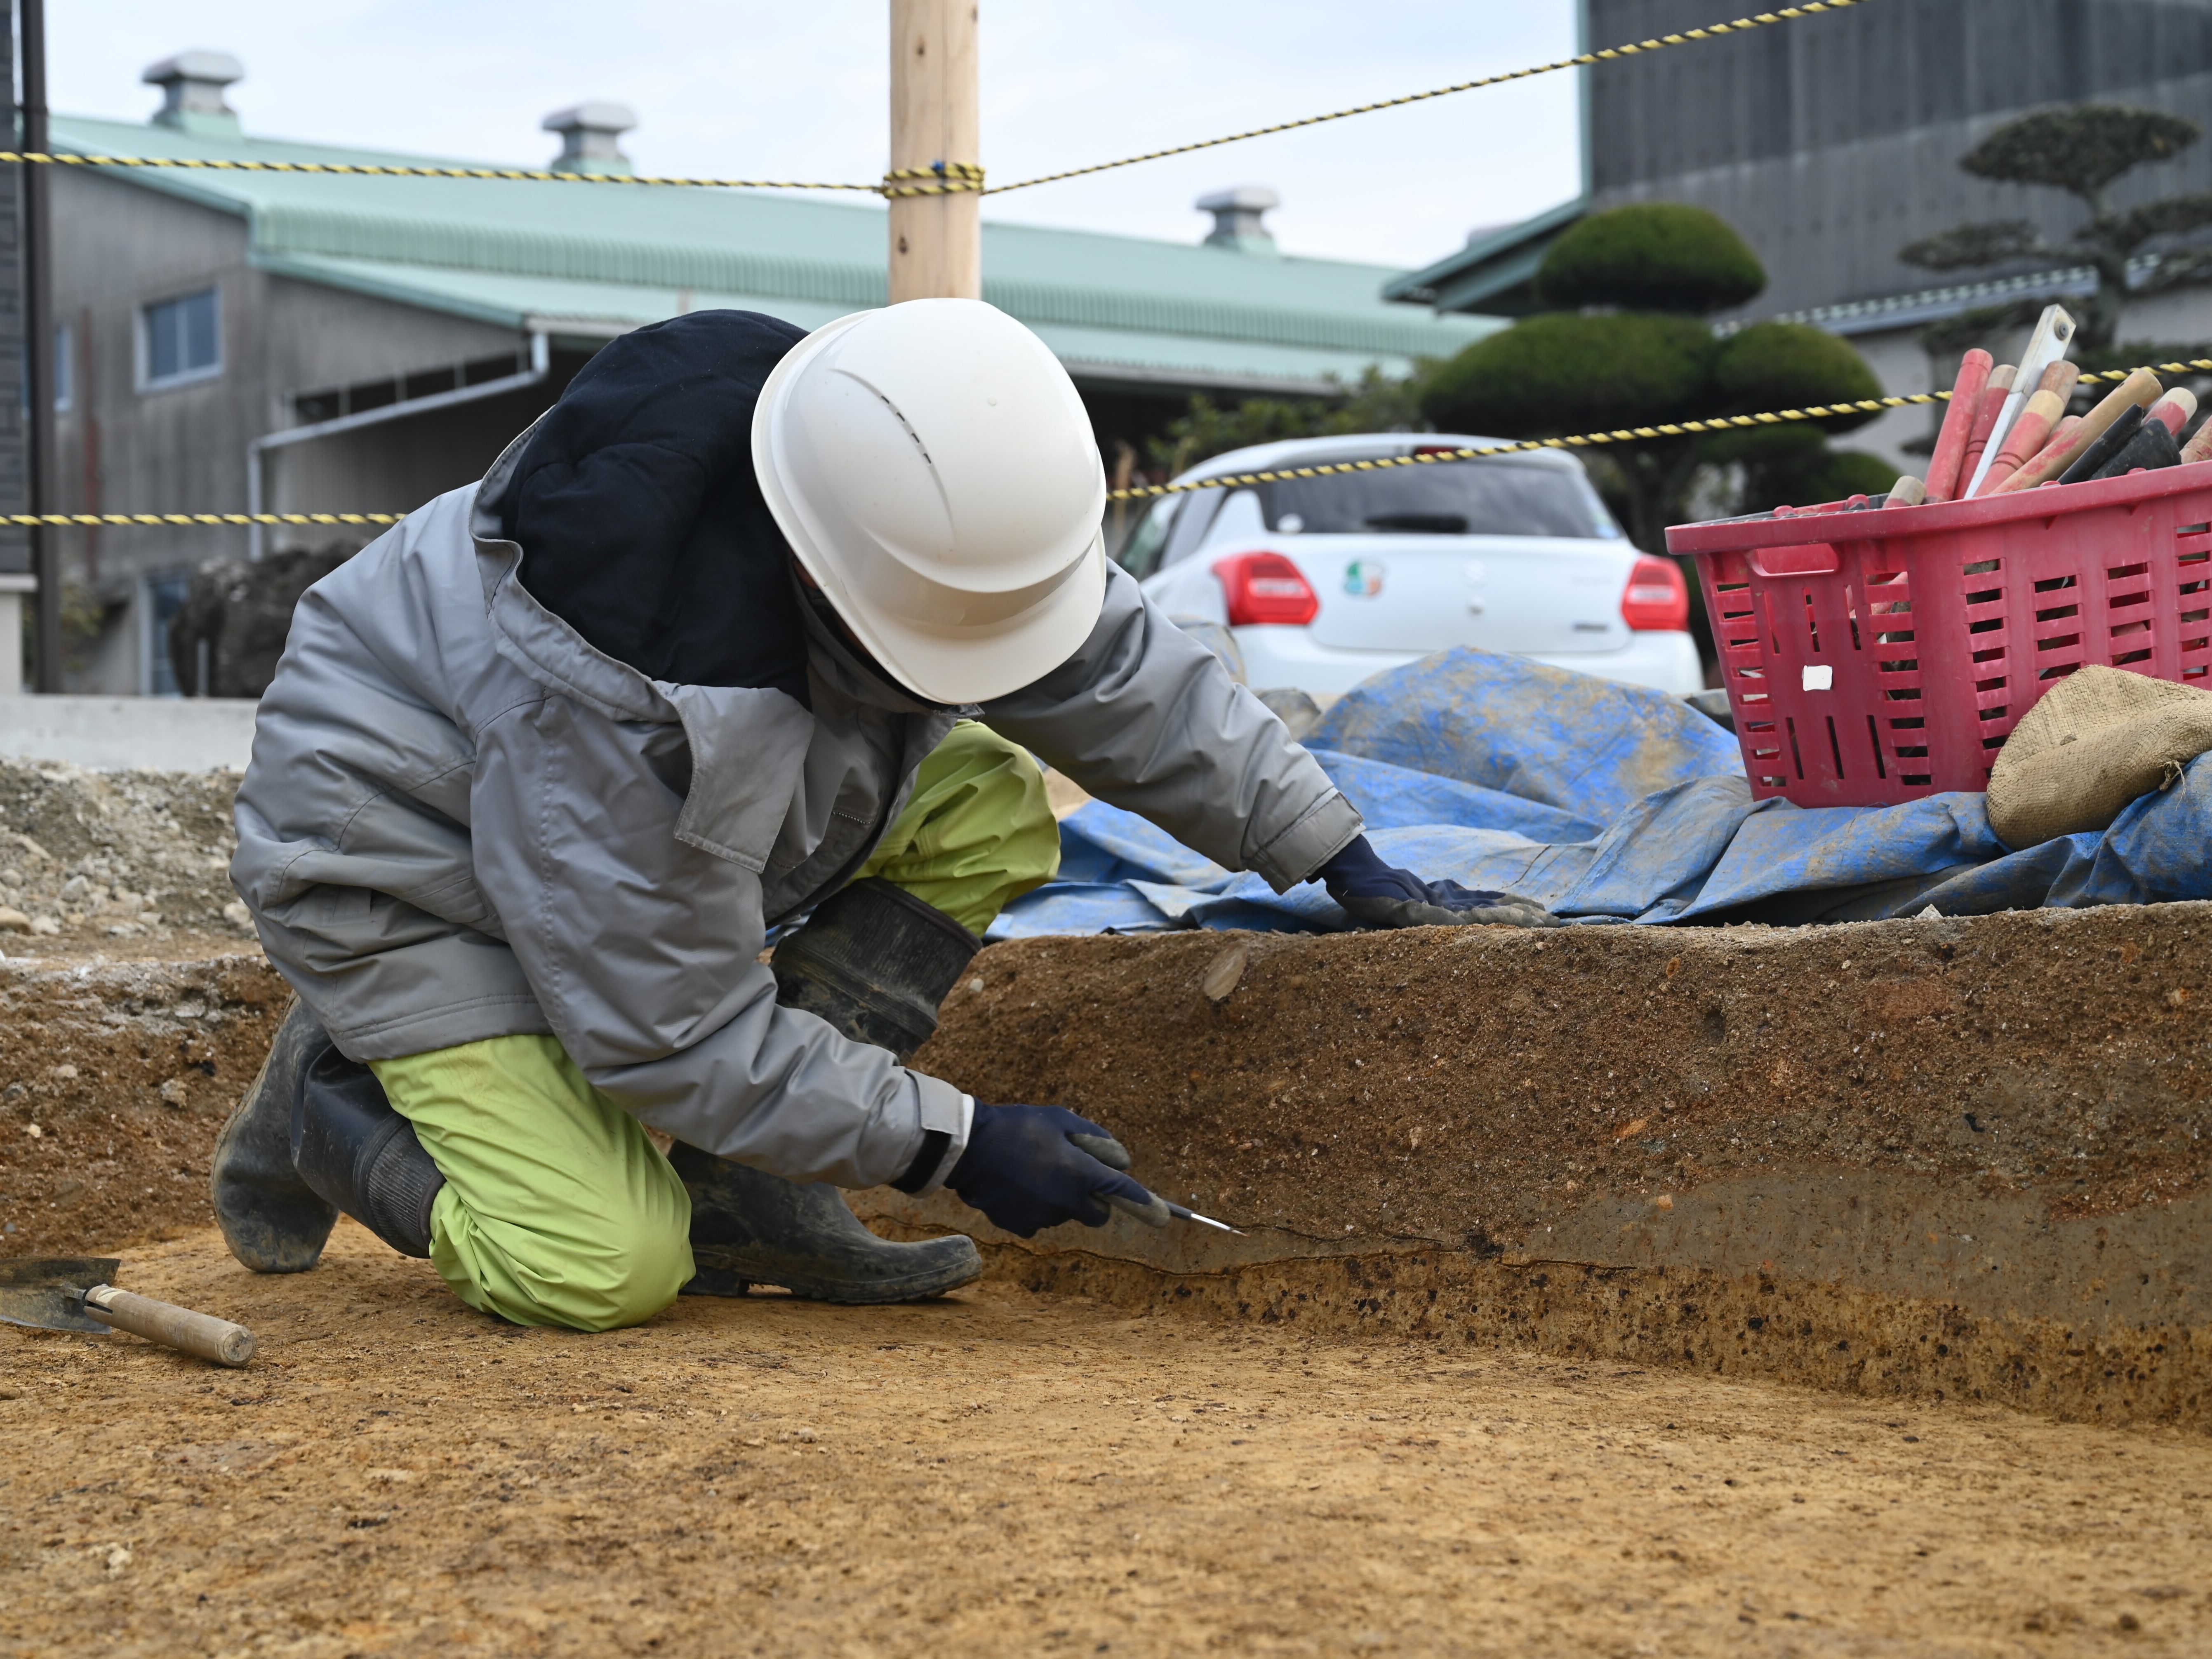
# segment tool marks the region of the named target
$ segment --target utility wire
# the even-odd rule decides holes
[[[1565,69],[1598,64],[1845,9],[1865,0],[1805,0],[1802,3],[1454,84],[987,188],[983,167],[969,162],[938,162],[929,167],[896,169],[874,184],[563,172],[556,170],[92,155],[0,150],[0,163],[354,176],[582,183],[598,185],[866,192],[890,198],[954,193],[1004,193],[1537,76]]]
[[[1806,0],[1806,3],[1586,53],[1541,64],[1103,162],[1054,173],[987,189],[985,194],[997,194],[1122,167],[1525,79],[1575,67],[1589,66],[1847,8],[1864,0]]]

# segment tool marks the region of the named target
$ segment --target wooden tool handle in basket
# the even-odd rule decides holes
[[[173,1304],[102,1285],[85,1291],[86,1314],[112,1327],[226,1366],[242,1367],[250,1360],[257,1346],[253,1334],[241,1326]]]

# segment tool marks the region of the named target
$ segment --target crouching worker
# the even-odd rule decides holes
[[[609,343],[479,483],[434,500],[307,593],[266,696],[238,805],[234,883],[298,1000],[216,1146],[212,1196],[234,1254],[259,1272],[312,1267],[341,1210],[434,1268],[467,1304],[517,1322],[605,1330],[649,1318],[684,1290],[731,1295],[757,1281],[834,1302],[890,1302],[941,1293],[981,1271],[969,1238],[894,1243],[866,1231],[836,1188],[945,1187],[1018,1234],[1121,1208],[1165,1219],[1107,1131],[1055,1106],[987,1105],[905,1066],[1000,908],[1055,872],[1059,842],[1033,752],[1224,865],[1259,872],[1279,890],[1316,877],[1371,924],[1452,921],[1481,896],[1390,868],[1367,848],[1358,815],[1274,717],[1104,560],[1103,471],[1085,410],[1067,376],[1035,336],[984,303],[939,300],[855,315],[809,333],[750,313],[695,313]],[[646,1126],[680,1143],[665,1158]]]

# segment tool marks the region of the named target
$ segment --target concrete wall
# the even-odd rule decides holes
[[[244,699],[193,699],[65,696],[0,696],[0,755],[38,760],[65,762],[96,769],[199,770],[219,768],[243,770],[250,757],[256,702]]]

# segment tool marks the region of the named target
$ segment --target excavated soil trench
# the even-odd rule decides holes
[[[921,1062],[989,1100],[1060,1100],[1115,1127],[1156,1188],[1249,1231],[1066,1229],[1027,1243],[982,1233],[994,1274],[944,1302],[888,1310],[688,1298],[644,1328],[596,1338],[500,1327],[348,1224],[314,1274],[259,1279],[235,1267],[207,1224],[205,1163],[220,1115],[257,1067],[287,993],[258,956],[125,963],[62,953],[0,969],[0,1252],[121,1251],[123,1284],[246,1321],[265,1344],[249,1371],[222,1374],[146,1346],[0,1328],[0,1653],[1182,1652],[2195,1654],[2212,1646],[2203,1019],[2212,906],[1818,928],[1056,939],[995,947],[978,958]],[[860,1205],[889,1231],[930,1231],[957,1212],[869,1194]]]
[[[2212,904],[2180,904],[1789,929],[1465,929],[1330,937],[1208,934],[1024,941],[986,953],[918,1062],[988,1100],[1061,1102],[1109,1125],[1136,1150],[1139,1178],[1250,1236],[1116,1223],[1102,1237],[1066,1228],[1030,1244],[996,1236],[1006,1268],[1023,1282],[1145,1307],[1165,1300],[1223,1316],[1479,1341],[1802,1382],[1864,1393],[1992,1400],[2068,1417],[2212,1425],[2212,1060],[2204,1045],[2212,977]],[[914,1229],[966,1221],[953,1200],[867,1194],[865,1211]]]
[[[206,1176],[216,1130],[260,1066],[291,993],[257,950],[182,962],[126,962],[64,957],[0,962],[0,1255],[77,1255],[87,1249],[166,1239],[211,1223]]]
[[[2212,906],[2191,904],[1781,930],[1467,929],[1334,937],[1203,934],[1033,940],[991,948],[947,1001],[943,1030],[916,1061],[988,1101],[1058,1101],[1109,1124],[1136,1151],[1140,1179],[1248,1234],[1126,1224],[1012,1240],[951,1200],[859,1194],[861,1211],[891,1231],[958,1226],[984,1241],[1000,1272],[1031,1288],[1344,1334],[1370,1332],[1775,1377],[1872,1395],[1967,1398],[2106,1421],[2212,1422],[2212,1064],[2203,1035],[2212,983]],[[257,1067],[287,993],[261,957],[244,953],[188,963],[0,963],[0,1253],[56,1254],[204,1226],[206,1157],[222,1114]]]

